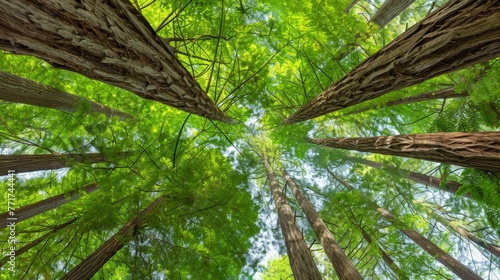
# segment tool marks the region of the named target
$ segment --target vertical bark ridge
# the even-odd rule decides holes
[[[383,27],[402,12],[416,0],[385,0],[381,7],[377,11],[374,15],[369,21],[376,23],[381,29]]]

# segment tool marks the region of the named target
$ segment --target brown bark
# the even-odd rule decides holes
[[[289,124],[310,119],[357,104],[361,102],[375,98],[389,92],[419,83],[430,78],[434,77],[494,58],[500,55],[500,3],[496,0],[479,1],[475,0],[451,0],[395,39],[395,40],[359,65],[348,74],[336,82],[284,121]]]
[[[369,21],[376,23],[381,29],[383,27],[402,12],[416,0],[386,0]]]
[[[20,0],[16,1],[0,0],[0,48],[15,53],[35,56],[47,61],[56,67],[76,72],[97,80],[126,89],[145,99],[152,99],[185,111],[211,119],[227,122],[233,121],[216,106],[204,92],[198,83],[157,35],[141,13],[134,8],[129,1],[115,0],[93,1],[67,0]]]
[[[0,72],[0,82],[2,85],[2,91],[0,91],[0,99],[6,101],[27,104],[69,112],[75,112],[82,106],[90,112],[99,112],[109,117],[116,116],[122,119],[133,118],[133,116],[92,101],[82,97],[78,96],[50,87],[35,82],[24,78],[1,71]]]
[[[72,201],[82,196],[82,193],[78,190],[73,190],[67,193],[62,194],[46,199],[18,208],[13,211],[15,215],[11,215],[7,212],[0,214],[0,228],[5,228],[12,220],[6,220],[9,219],[15,218],[15,224],[47,211]],[[89,194],[97,190],[98,190],[98,183],[94,183],[86,186],[84,190]]]
[[[269,182],[276,209],[278,214],[278,220],[283,236],[289,260],[295,279],[300,280],[305,280],[322,279],[321,275],[303,238],[302,234],[294,220],[294,215],[291,208],[287,203],[286,194],[279,184],[265,154],[263,156],[263,161],[266,169]]]
[[[415,134],[391,136],[368,137],[352,138],[332,138],[308,139],[312,143],[336,148],[359,151],[427,160],[441,163],[450,164],[490,171],[500,171],[500,132],[477,132],[473,133],[451,132],[445,133]]]
[[[400,176],[411,180],[415,182],[430,186],[436,188],[440,190],[444,190],[452,194],[456,194],[456,192],[463,184],[453,181],[447,181],[442,187],[442,179],[437,177],[430,176],[423,174],[410,171],[372,161],[366,159],[358,158],[347,156],[347,159],[368,166],[379,169],[385,170],[399,174]],[[464,197],[471,198],[471,193],[467,193],[463,195]]]
[[[448,88],[446,88],[436,91],[428,92],[395,100],[387,102],[382,106],[389,107],[399,105],[425,101],[440,99],[444,99],[459,98],[468,96],[468,92],[456,93],[455,94],[453,86]],[[365,107],[349,113],[345,114],[344,116],[361,113],[369,110],[374,108],[372,107]]]
[[[129,242],[138,231],[141,228],[145,225],[147,216],[152,214],[157,207],[169,196],[165,194],[163,194],[154,201],[128,222],[112,237],[103,244],[95,251],[67,273],[62,279],[67,280],[71,279],[72,280],[90,279],[96,272],[100,270],[102,266],[122,248]]]
[[[429,254],[434,257],[442,264],[448,268],[459,277],[462,279],[469,280],[473,279],[477,280],[481,280],[482,278],[468,268],[429,240],[416,231],[415,230],[407,229],[403,222],[397,218],[389,211],[379,206],[367,197],[363,195],[361,196],[365,198],[368,206],[380,213],[381,217],[388,221]],[[356,191],[352,186],[329,170],[327,171],[349,190]]]
[[[77,162],[96,163],[107,161],[107,159],[105,155],[101,153],[90,153],[88,154],[48,154],[26,155],[19,154],[9,155],[0,155],[0,176],[7,175],[9,170],[13,170],[18,173],[57,169],[68,167],[68,164],[73,161]]]
[[[360,274],[344,252],[343,250],[333,237],[330,231],[322,220],[312,204],[299,187],[295,183],[287,171],[283,167],[281,171],[293,194],[306,216],[309,223],[313,229],[325,252],[336,272],[339,279],[351,280],[356,279],[363,279]]]

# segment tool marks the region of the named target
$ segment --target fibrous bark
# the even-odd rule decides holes
[[[500,3],[496,0],[479,1],[475,0],[451,0],[402,34],[388,45],[362,63],[342,78],[334,83],[324,91],[283,122],[289,124],[313,118],[357,104],[361,102],[375,98],[389,92],[419,83],[425,80],[478,63],[486,61],[500,55]]]
[[[441,163],[450,164],[490,171],[500,171],[500,132],[477,132],[473,133],[457,132],[444,133],[414,134],[390,136],[347,138],[332,138],[308,139],[312,143],[336,148],[359,151],[427,160]]]
[[[138,230],[144,226],[146,221],[147,216],[152,214],[155,210],[165,199],[169,197],[167,194],[163,194],[154,201],[128,222],[112,237],[103,244],[95,251],[67,273],[62,279],[67,280],[73,280],[90,279],[96,272],[100,270],[102,266],[122,248],[132,239],[134,235],[138,233]]]
[[[116,116],[120,117],[122,119],[133,118],[133,116],[92,101],[82,97],[78,96],[50,87],[35,82],[21,77],[0,71],[0,82],[2,85],[2,91],[0,91],[0,99],[6,101],[27,104],[69,112],[74,112],[78,110],[78,108],[83,107],[91,112],[98,112],[104,114],[109,117]]]
[[[386,0],[369,21],[376,23],[381,29],[383,27],[402,12],[416,0]]]
[[[143,98],[155,100],[182,110],[211,119],[227,122],[232,122],[210,99],[203,91],[197,82],[160,38],[156,34],[144,17],[127,0],[20,0],[16,1],[0,0],[0,48],[14,53],[32,55],[47,61],[56,67],[74,71],[94,79],[126,89]]]
[[[310,201],[296,184],[288,172],[283,168],[281,168],[282,174],[289,186],[293,194],[300,206],[321,244],[326,254],[333,266],[339,279],[351,280],[358,279],[363,279],[362,277],[330,232]]]
[[[72,201],[82,196],[82,193],[78,190],[72,190],[70,192],[52,197],[45,199],[35,203],[18,208],[13,211],[14,215],[11,215],[10,211],[0,214],[0,228],[4,228],[8,225],[11,220],[7,220],[7,218],[16,218],[15,222],[18,223],[25,220],[37,215],[45,212]],[[84,189],[87,194],[89,194],[99,189],[97,183],[93,183],[86,186]]]
[[[416,231],[407,228],[404,223],[387,210],[379,206],[367,197],[362,194],[360,195],[365,198],[368,206],[380,213],[381,217],[388,221],[424,250],[462,279],[467,280],[481,280],[482,278],[468,268],[429,240]],[[327,171],[349,190],[356,191],[350,184],[329,170]]]

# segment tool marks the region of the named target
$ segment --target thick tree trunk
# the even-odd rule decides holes
[[[418,183],[433,187],[440,190],[444,190],[452,194],[456,194],[457,190],[462,186],[462,184],[454,181],[447,181],[442,187],[442,179],[437,177],[430,176],[423,174],[410,171],[372,161],[366,159],[358,158],[347,156],[347,159],[351,160],[351,161],[375,168],[389,171],[398,174],[403,177]],[[471,193],[467,193],[463,195],[464,197],[471,198]]]
[[[75,280],[90,279],[96,272],[100,270],[102,266],[122,248],[129,242],[138,231],[138,230],[144,226],[146,217],[152,213],[168,196],[167,194],[163,194],[128,222],[112,237],[103,244],[95,251],[81,262],[65,275],[62,279],[67,280]]]
[[[0,214],[0,228],[5,228],[9,223],[13,221],[12,218],[16,218],[15,223],[18,223],[25,220],[49,210],[53,209],[57,207],[72,201],[82,196],[82,193],[78,190],[72,190],[72,191],[46,199],[40,201],[32,204],[30,204],[14,210],[15,215],[11,215],[7,212]],[[97,190],[98,190],[98,185],[96,182],[85,187],[85,192],[89,194]]]
[[[128,1],[116,0],[95,1],[65,0],[0,0],[0,48],[15,53],[35,56],[47,61],[56,67],[74,71],[94,79],[126,89],[143,98],[155,100],[182,110],[211,119],[227,122],[233,122],[210,99],[203,91],[200,86],[167,46],[156,34],[144,17]]]
[[[133,118],[133,116],[78,96],[50,87],[35,82],[21,77],[0,71],[0,82],[2,85],[2,91],[0,91],[0,99],[6,101],[27,104],[69,112],[74,112],[82,107],[91,112],[99,112],[109,117],[116,116],[120,117],[122,119]]]
[[[288,124],[302,121],[313,118],[357,104],[363,101],[375,98],[389,92],[419,83],[430,78],[434,77],[494,58],[500,55],[500,3],[496,0],[479,1],[475,0],[450,0],[450,1],[402,34],[388,45],[362,63],[284,121]]]
[[[348,138],[332,138],[308,139],[312,143],[336,148],[359,151],[427,160],[442,163],[450,164],[490,171],[500,171],[500,132],[478,132],[472,133],[452,132],[450,133],[440,133],[418,134],[372,137]]]
[[[374,16],[369,20],[375,23],[381,28],[383,27],[402,12],[416,0],[386,0],[383,4],[377,11]]]
[[[50,231],[37,238],[31,242],[20,248],[15,251],[16,258],[28,251],[32,248],[44,241],[49,237],[62,229],[63,229],[72,224],[78,219],[76,218],[73,219],[55,227]],[[0,260],[0,268],[4,265],[9,261],[10,257],[10,256],[6,255],[3,259]]]
[[[283,236],[289,260],[295,279],[300,280],[305,280],[322,279],[321,275],[303,238],[302,234],[294,220],[294,215],[290,207],[287,202],[285,192],[278,182],[275,174],[270,166],[267,157],[263,154],[263,159],[275,205],[278,215],[278,220]]]
[[[366,204],[381,214],[381,217],[388,221],[419,246],[428,253],[435,258],[459,277],[465,280],[481,280],[482,278],[448,254],[429,240],[414,230],[407,229],[403,222],[398,219],[391,213],[387,210],[379,206],[367,197],[362,195],[368,203]],[[352,186],[329,170],[327,171],[349,190],[356,191]]]
[[[356,279],[363,279],[355,267],[344,252],[322,220],[312,204],[299,187],[295,183],[287,171],[283,167],[281,170],[284,177],[301,208],[305,214],[309,223],[314,231],[336,272],[339,279],[351,280]]]
[[[397,100],[389,101],[381,106],[387,107],[418,102],[433,100],[442,99],[446,99],[459,98],[468,96],[468,92],[456,93],[454,91],[454,87],[445,88],[437,91],[428,92],[416,95],[403,98]],[[364,112],[373,109],[373,107],[365,107],[348,113],[343,116],[356,114]]]

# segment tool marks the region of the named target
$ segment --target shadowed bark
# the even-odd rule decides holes
[[[450,164],[490,171],[500,171],[500,132],[477,132],[473,133],[452,132],[448,133],[439,133],[417,134],[371,137],[347,138],[334,138],[308,139],[312,143],[341,149],[352,150],[420,159],[443,163]]]
[[[94,1],[66,0],[20,0],[14,1],[0,0],[0,48],[15,53],[35,56],[45,60],[56,67],[76,72],[86,76],[130,91],[145,99],[152,99],[185,111],[211,119],[226,122],[233,122],[208,97],[197,82],[185,68],[166,44],[160,39],[141,13],[134,8],[129,1],[116,0]]]
[[[312,204],[299,187],[297,186],[292,178],[286,170],[283,167],[281,170],[284,177],[301,208],[305,214],[309,223],[313,229],[331,263],[335,269],[336,272],[339,279],[351,280],[358,279],[363,279],[362,277],[332,235],[330,231],[322,220]]]
[[[47,211],[72,201],[82,196],[82,193],[78,190],[73,190],[67,193],[48,198],[32,204],[24,206],[14,210],[14,215],[10,215],[9,211],[0,214],[0,228],[5,228],[11,222],[15,222],[16,224],[20,222]],[[98,190],[98,183],[94,183],[86,186],[84,190],[88,194]]]
[[[451,0],[399,36],[388,45],[356,67],[347,74],[282,122],[289,124],[310,119],[357,104],[361,102],[375,98],[392,91],[416,84],[431,78],[500,56],[500,3],[495,0],[478,1],[474,0]]]
[[[377,11],[369,21],[376,23],[381,29],[383,27],[402,12],[416,0],[385,0],[381,7]]]
[[[0,82],[2,86],[2,90],[0,92],[0,99],[11,102],[20,103],[42,107],[60,110],[60,111],[73,112],[77,111],[82,106],[87,110],[91,112],[99,112],[109,117],[116,116],[122,119],[133,118],[133,116],[81,97],[41,84],[35,82],[21,77],[0,71]]]
[[[380,213],[381,217],[388,221],[424,250],[462,279],[467,280],[481,280],[482,278],[468,268],[429,240],[416,231],[407,228],[402,221],[395,217],[392,213],[378,205],[367,197],[360,193],[360,195],[365,198],[367,206]],[[343,185],[348,189],[352,191],[358,191],[347,182],[327,169],[327,171]]]

